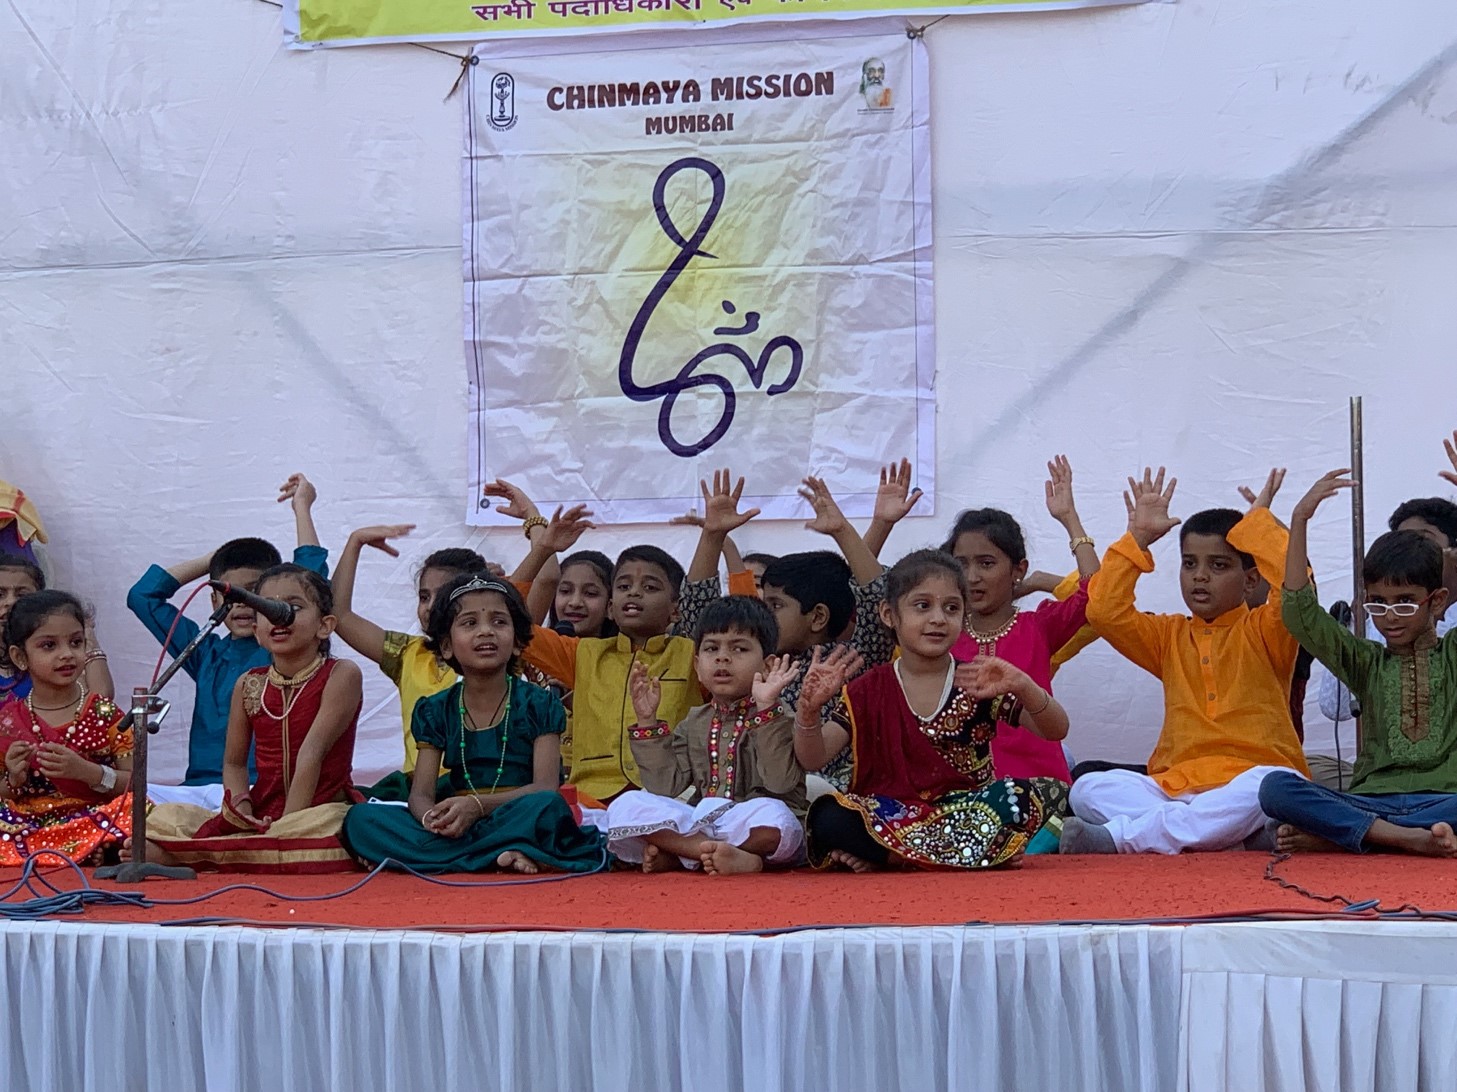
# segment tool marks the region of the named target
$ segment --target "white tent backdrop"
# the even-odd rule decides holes
[[[1371,523],[1407,495],[1440,493],[1441,436],[1457,426],[1451,383],[1457,289],[1457,6],[1450,1],[1184,0],[1175,4],[1050,14],[949,18],[931,30],[939,387],[939,511],[899,527],[886,556],[937,541],[959,506],[1001,504],[1025,520],[1037,567],[1067,565],[1064,540],[1041,508],[1041,463],[1057,450],[1073,457],[1084,519],[1102,546],[1122,531],[1121,477],[1144,462],[1167,463],[1181,476],[1178,512],[1228,502],[1275,463],[1292,468],[1282,513],[1316,474],[1346,461],[1345,396],[1365,394]],[[351,526],[387,519],[419,524],[401,560],[366,558],[356,605],[386,625],[412,624],[411,567],[429,550],[466,541],[511,566],[524,546],[515,531],[469,532],[461,525],[466,437],[460,302],[460,102],[442,102],[458,71],[452,59],[409,46],[298,54],[282,49],[276,8],[244,0],[178,5],[152,0],[14,0],[0,11],[0,474],[32,493],[50,529],[56,582],[94,600],[119,687],[144,679],[157,649],[124,608],[124,591],[149,563],[193,556],[231,536],[261,532],[287,545],[293,526],[271,491],[296,468],[318,482],[320,531],[336,549]],[[1058,692],[1076,715],[1071,743],[1079,757],[1143,758],[1161,716],[1157,684],[1098,647],[1065,669]],[[397,756],[397,704],[387,681],[369,672],[360,772],[386,769]],[[1328,599],[1349,587],[1349,531],[1334,503],[1316,530],[1315,556]],[[190,694],[179,684],[157,767],[181,772]],[[1173,543],[1163,544],[1142,602],[1159,610],[1178,606]],[[687,557],[688,531],[622,527],[592,540],[607,552],[649,536]],[[742,546],[784,552],[809,545],[794,524],[746,528]],[[1329,746],[1328,724],[1315,719],[1312,746]]]

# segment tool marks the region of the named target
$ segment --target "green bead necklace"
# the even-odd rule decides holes
[[[494,794],[499,787],[503,775],[509,737],[509,722],[514,679],[508,677],[503,713],[500,720],[501,738],[500,754],[494,780],[490,791]],[[466,706],[464,694],[464,684],[461,682],[459,693],[459,716],[462,729],[460,766],[470,792],[474,795],[480,794],[471,776],[465,753],[465,733],[468,725],[473,730],[477,730]]]

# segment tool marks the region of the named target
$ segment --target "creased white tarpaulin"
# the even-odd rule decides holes
[[[38,1019],[9,1019],[0,1030],[0,1062],[9,1092],[103,1087],[298,1092],[328,1089],[541,1090],[689,1092],[862,1092],[867,1089],[1026,1088],[1078,1092],[1172,1088],[1178,1053],[1179,929],[1014,927],[823,930],[768,937],[643,934],[512,934],[468,936],[380,931],[263,930],[225,927],[83,926],[47,923],[0,926],[0,983]],[[138,1030],[148,1046],[144,1054],[130,1048]]]
[[[479,488],[499,475],[523,486],[543,507],[586,502],[603,522],[663,521],[699,504],[698,482],[713,466],[730,465],[753,484],[745,503],[781,519],[808,512],[795,491],[811,469],[864,485],[838,494],[848,514],[869,515],[878,466],[913,452],[926,511],[934,509],[934,334],[932,321],[929,90],[925,45],[897,19],[862,23],[763,27],[479,47],[467,81],[465,213],[466,355],[470,387],[470,522],[496,521]]]

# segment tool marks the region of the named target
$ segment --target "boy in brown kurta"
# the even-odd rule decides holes
[[[780,692],[796,676],[791,663],[765,656],[777,646],[777,628],[772,614],[757,597],[729,596],[705,608],[695,634],[695,671],[711,702],[691,710],[675,729],[658,719],[659,684],[642,665],[636,665],[629,681],[638,726],[630,731],[632,754],[642,777],[643,790],[626,792],[611,803],[607,818],[609,850],[622,860],[641,864],[644,872],[700,868],[711,874],[761,871],[766,865],[792,865],[804,862],[803,816],[807,806],[804,774],[793,751],[793,718],[779,703]]]

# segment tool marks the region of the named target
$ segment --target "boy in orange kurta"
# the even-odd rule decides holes
[[[1165,695],[1164,723],[1145,776],[1125,769],[1086,774],[1073,784],[1069,803],[1076,817],[1065,824],[1060,848],[1063,853],[1156,852],[1174,854],[1186,849],[1218,850],[1238,846],[1265,826],[1258,796],[1263,777],[1279,768],[1309,774],[1290,714],[1288,694],[1299,646],[1281,622],[1279,589],[1288,535],[1267,507],[1277,485],[1276,474],[1246,515],[1222,508],[1196,514],[1181,528],[1181,589],[1192,616],[1139,613],[1133,596],[1138,578],[1155,567],[1147,548],[1181,522],[1167,514],[1176,481],[1165,486],[1162,468],[1155,479],[1149,470],[1125,497],[1129,513],[1128,533],[1111,547],[1089,587],[1088,621],[1115,649],[1162,681]],[[1245,603],[1245,592],[1262,574],[1272,587],[1267,603],[1251,610]]]

